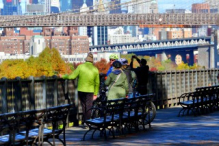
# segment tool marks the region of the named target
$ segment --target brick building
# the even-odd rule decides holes
[[[159,38],[160,40],[165,39],[170,39],[185,38],[191,38],[192,36],[192,29],[188,28],[175,28],[169,29],[171,28],[166,28],[164,31],[164,29],[159,32]]]
[[[71,50],[70,54],[81,53],[85,53],[89,52],[89,43],[88,36],[72,36],[71,45]]]
[[[210,13],[210,7],[208,3],[194,3],[196,4],[192,4],[192,13]]]
[[[41,34],[44,38],[45,40],[45,46],[49,47],[50,48],[57,48],[61,55],[69,55],[77,53],[85,53],[89,52],[89,41],[87,36],[78,36],[78,27],[74,27],[55,28],[51,28],[45,27],[41,33],[40,32],[36,33],[31,30],[26,29],[28,28],[23,27],[21,28],[20,29],[19,34],[15,33],[13,28],[5,28],[2,33],[2,36],[0,36],[0,52],[4,52],[8,54],[20,54],[29,53],[30,47],[30,41],[32,37],[32,36]]]

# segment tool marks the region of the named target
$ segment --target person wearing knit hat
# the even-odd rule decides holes
[[[86,57],[85,61],[90,62],[94,63],[93,62],[93,54],[92,53],[88,53],[87,57]]]
[[[79,101],[80,99],[82,107],[83,113],[83,121],[90,119],[91,115],[91,110],[89,110],[92,106],[93,102],[97,97],[97,95],[99,91],[99,87],[100,83],[99,78],[99,72],[97,68],[93,65],[93,55],[92,53],[88,53],[87,57],[85,59],[86,62],[82,64],[81,64],[74,70],[72,74],[68,75],[66,75],[60,76],[64,79],[74,79],[78,78],[78,88],[77,86]]]
[[[109,87],[107,97],[108,100],[111,100],[121,98],[125,98],[128,94],[128,81],[126,77],[126,75],[121,69],[122,65],[120,61],[114,61],[112,65],[113,65],[114,70],[110,73],[105,81],[105,85]]]

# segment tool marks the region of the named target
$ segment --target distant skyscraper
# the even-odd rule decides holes
[[[135,1],[137,0],[132,0],[132,5],[130,5],[128,10],[132,12],[131,13],[141,14],[148,13],[158,13],[158,9],[157,0],[153,0],[149,1],[141,0]]]
[[[38,4],[38,0],[32,0],[32,4]]]
[[[88,27],[87,30],[87,35],[92,38],[92,44],[95,45],[104,45],[108,44],[108,27],[106,26],[96,26],[94,27]],[[98,12],[96,13],[102,14],[106,13],[104,6],[103,0],[99,0],[98,4],[97,2],[97,6]]]
[[[50,13],[51,11],[51,0],[43,0],[42,3],[43,4],[45,4],[46,9],[46,13]]]
[[[194,3],[196,4],[192,4],[192,13],[210,13],[210,7],[208,3]]]
[[[121,0],[111,0],[110,4],[109,5],[111,9],[110,12],[112,14],[116,14],[121,13],[121,7],[120,3],[121,5]]]
[[[209,4],[210,8],[210,12],[213,13],[219,13],[219,0],[205,0],[205,2]]]
[[[22,13],[21,9],[20,2],[19,0],[5,0],[1,1],[3,2],[3,9],[1,11],[1,15],[21,15]]]
[[[82,6],[84,2],[83,0],[72,0],[72,8],[74,12],[79,12],[81,7],[82,7]],[[86,3],[88,7],[92,7],[93,5],[93,0],[87,0]]]
[[[132,3],[128,6],[128,13],[142,14],[149,13],[158,13],[158,7],[157,0],[152,0],[148,1],[144,0],[131,0]],[[148,32],[148,29],[147,28],[141,29],[138,28],[138,26],[129,26],[128,29],[130,33],[131,33],[133,37],[135,37],[139,34],[137,33],[140,32],[143,34],[146,32]],[[153,28],[150,28],[149,31],[151,35],[153,32]]]
[[[51,0],[51,13],[59,13],[60,11],[60,4],[59,0]]]
[[[83,14],[88,14],[86,13],[90,10],[89,9],[86,4],[86,0],[84,0],[84,3],[80,9],[80,13]],[[87,36],[87,27],[85,26],[83,27],[79,27],[79,35],[86,36]]]

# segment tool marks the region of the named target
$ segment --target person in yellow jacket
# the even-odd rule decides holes
[[[83,115],[84,120],[90,119],[91,115],[91,111],[87,111],[92,107],[93,101],[96,97],[99,91],[99,87],[100,83],[99,78],[99,72],[97,68],[93,65],[93,55],[92,53],[88,53],[88,55],[85,60],[86,62],[78,66],[74,72],[72,74],[68,75],[63,75],[62,78],[65,79],[74,79],[78,77],[78,89],[77,87],[79,99],[80,100],[82,105]]]

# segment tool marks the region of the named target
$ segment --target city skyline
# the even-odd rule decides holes
[[[186,9],[191,10],[191,5],[194,3],[202,3],[206,1],[204,0],[185,0],[181,1],[177,0],[158,0],[158,7],[159,13],[161,13],[165,12],[166,9]],[[22,8],[22,11],[26,10],[25,9],[25,5],[27,0],[22,0],[19,2],[21,2],[20,4]],[[3,8],[3,0],[0,0],[0,8]],[[127,2],[131,0],[121,0],[121,3]]]

